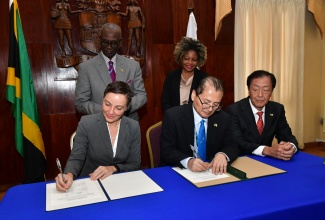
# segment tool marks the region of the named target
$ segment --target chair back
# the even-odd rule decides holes
[[[70,138],[70,145],[71,151],[73,147],[73,143],[74,137],[76,133],[76,131],[74,132],[73,133]]]
[[[150,162],[151,168],[158,167],[160,163],[160,140],[162,124],[162,121],[161,121],[157,123],[148,128],[147,132],[146,133],[146,137],[148,145],[149,154],[150,158]]]

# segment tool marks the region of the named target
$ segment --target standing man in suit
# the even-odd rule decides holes
[[[220,80],[212,76],[207,76],[200,81],[196,89],[192,91],[191,96],[193,103],[177,106],[169,109],[165,112],[162,125],[161,144],[161,165],[181,166],[189,169],[195,172],[204,171],[212,167],[212,171],[214,174],[226,172],[227,164],[235,160],[239,153],[237,147],[230,131],[230,116],[221,110],[221,102],[223,95],[223,86]]]
[[[142,77],[142,73],[140,68],[139,63],[124,56],[117,54],[117,52],[120,48],[121,44],[121,30],[118,25],[111,23],[107,23],[102,26],[100,38],[102,51],[95,57],[79,65],[78,76],[75,93],[75,104],[78,111],[87,114],[93,114],[101,111],[101,107],[103,92],[108,84],[115,81],[121,81],[125,82],[130,86],[133,93],[132,101],[128,113],[128,117],[139,120],[137,110],[145,104],[147,100],[147,97]]]
[[[241,154],[253,154],[263,156],[269,156],[284,160],[290,160],[294,154],[298,149],[298,143],[287,122],[283,105],[269,100],[276,85],[276,79],[274,75],[264,70],[259,70],[252,73],[247,79],[247,85],[249,96],[229,106],[226,110],[232,117],[231,127],[241,152]],[[272,145],[274,137],[278,140],[278,144]]]

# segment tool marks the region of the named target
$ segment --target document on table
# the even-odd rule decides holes
[[[199,188],[209,186],[228,183],[240,181],[242,180],[256,178],[271,175],[285,173],[286,171],[277,168],[245,156],[239,157],[230,165],[228,165],[226,174],[216,175],[212,174],[211,169],[207,171],[199,172],[193,172],[188,169],[182,169],[177,167],[171,168]]]
[[[212,169],[207,170],[207,171],[198,172],[194,172],[188,169],[182,169],[178,167],[177,167],[172,168],[172,169],[193,183],[198,183],[206,181],[215,180],[229,177],[229,175],[225,174],[220,174],[216,175],[212,173]]]
[[[46,211],[50,211],[95,203],[112,200],[141,195],[163,191],[163,189],[159,186],[142,171],[134,171],[123,173],[115,174],[108,177],[103,180],[93,181],[88,178],[75,180],[70,189],[66,192],[57,192],[55,183],[46,184]]]
[[[84,179],[79,179],[74,181],[70,189],[66,192],[61,192],[57,191],[55,183],[47,184],[46,187],[46,211],[50,211],[54,210],[61,209],[78,206],[106,201],[108,200],[98,181],[93,181],[88,178]]]
[[[143,172],[141,171],[136,171],[134,172],[122,173],[113,175],[101,181],[103,187],[109,196],[111,200],[119,199],[129,197],[146,194],[163,191],[163,189],[158,185]]]

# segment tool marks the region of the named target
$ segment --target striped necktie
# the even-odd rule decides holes
[[[199,130],[197,134],[197,139],[198,155],[201,160],[205,162],[206,162],[206,142],[205,127],[204,125],[205,121],[203,118],[201,122],[200,121],[200,126]]]
[[[257,122],[257,128],[260,135],[262,134],[263,130],[263,122],[262,118],[263,112],[257,112],[257,113],[259,117],[258,121]]]

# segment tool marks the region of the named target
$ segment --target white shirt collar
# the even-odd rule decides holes
[[[111,58],[113,59],[109,59],[107,56],[106,57],[102,51],[100,52],[103,57],[105,61],[106,65],[108,65],[108,62],[111,61],[114,63],[114,68],[116,65],[116,54]]]
[[[260,111],[258,110],[257,110],[253,104],[252,103],[250,98],[249,97],[249,101],[253,114],[258,114],[256,113]],[[266,113],[265,112],[265,105],[262,110],[262,112]]]
[[[208,120],[209,119],[202,118],[196,111],[193,105],[194,104],[192,104],[194,119],[195,126],[196,125],[200,124],[200,123],[202,119],[205,120],[206,124]]]

